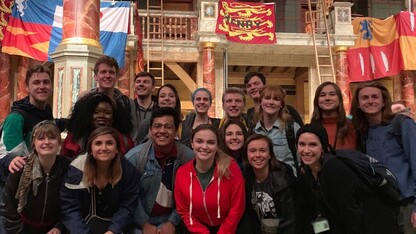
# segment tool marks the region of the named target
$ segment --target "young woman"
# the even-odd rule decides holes
[[[288,143],[286,132],[287,123],[291,118],[285,104],[284,97],[285,99],[285,92],[281,86],[277,85],[267,85],[262,88],[260,99],[260,105],[258,110],[255,115],[255,120],[256,124],[253,132],[259,134],[268,136],[272,141],[274,154],[278,160],[283,162],[291,166],[295,174],[299,165],[295,165],[299,162],[296,155],[292,155],[292,153]],[[292,128],[295,135],[300,126],[295,121]]]
[[[121,112],[117,111],[117,106],[115,100],[111,97],[103,93],[88,93],[77,101],[73,109],[67,126],[68,134],[63,144],[61,151],[61,155],[73,158],[81,154],[86,152],[86,147],[89,136],[94,129],[105,126],[117,128],[120,132],[119,137],[121,149],[121,153],[124,155],[130,149],[134,146],[131,137],[130,139],[131,122],[129,116],[123,116]]]
[[[176,176],[174,193],[177,210],[189,232],[194,233],[206,234],[213,233],[224,234],[235,233],[237,226],[244,211],[245,196],[244,189],[244,180],[241,172],[236,162],[230,157],[218,149],[219,141],[217,129],[213,126],[208,124],[201,124],[192,131],[192,139],[191,144],[195,154],[195,158],[178,169]]]
[[[32,135],[32,152],[28,158],[23,170],[10,174],[6,183],[4,196],[1,211],[5,228],[8,233],[41,233],[56,234],[65,233],[65,227],[60,221],[61,214],[60,203],[60,192],[61,183],[69,165],[69,159],[57,155],[61,144],[61,139],[60,132],[53,121],[47,120],[39,123],[33,128]]]
[[[212,102],[212,96],[209,90],[205,88],[198,88],[192,93],[191,97],[192,103],[195,109],[195,111],[188,114],[183,122],[182,127],[182,131],[180,141],[183,144],[190,147],[190,139],[191,131],[201,124],[211,124],[218,128],[220,120],[221,119],[213,118],[208,117],[208,111],[211,106]]]
[[[357,133],[353,125],[351,120],[346,117],[346,113],[344,108],[342,94],[340,89],[334,82],[324,82],[316,89],[314,100],[314,110],[312,116],[311,122],[321,124],[326,130],[328,134],[330,144],[337,149],[357,149]]]
[[[276,158],[273,151],[273,144],[269,137],[263,135],[255,134],[248,138],[245,144],[243,157],[244,165],[244,175],[246,183],[246,208],[244,217],[240,224],[238,233],[261,233],[265,234],[278,233],[295,233],[295,201],[294,197],[295,179],[291,167],[280,162]]]
[[[126,228],[132,221],[132,213],[136,209],[138,200],[138,176],[134,167],[122,156],[119,138],[119,134],[116,129],[109,127],[99,127],[90,134],[87,145],[87,153],[79,156],[72,162],[65,178],[65,184],[61,191],[63,218],[63,222],[67,228],[72,233],[99,233],[112,234],[125,232]]]
[[[164,107],[170,107],[174,109],[175,109],[178,114],[180,122],[180,125],[178,129],[178,134],[177,138],[180,139],[180,132],[181,134],[182,125],[181,125],[183,117],[181,113],[181,105],[178,92],[174,86],[170,84],[167,84],[160,87],[157,92],[156,99],[155,108]],[[148,138],[148,134],[150,126],[150,119],[145,119],[147,120],[144,120],[139,130],[137,138],[135,142],[137,142],[141,143],[147,140]]]
[[[299,176],[301,190],[299,194],[303,195],[302,213],[304,223],[302,233],[317,233],[318,229],[321,233],[356,233],[383,233],[388,234],[398,233],[397,216],[396,212],[397,208],[395,204],[387,200],[379,194],[364,181],[361,176],[348,165],[330,151],[326,130],[320,124],[307,124],[298,130],[297,139],[297,149],[303,164],[303,168],[302,172]]]
[[[243,158],[242,156],[244,151],[243,150],[245,140],[248,138],[248,133],[245,126],[242,122],[233,120],[227,120],[219,130],[220,142],[220,148],[225,154],[229,155],[235,159],[239,166],[243,172]]]

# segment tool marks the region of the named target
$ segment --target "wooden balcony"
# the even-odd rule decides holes
[[[144,10],[138,10],[142,36],[143,40],[159,40],[163,38],[164,40],[181,41],[194,41],[198,28],[198,17],[196,12],[170,11],[163,11],[163,19],[160,11],[150,11],[149,18],[149,22],[147,22],[147,12]]]

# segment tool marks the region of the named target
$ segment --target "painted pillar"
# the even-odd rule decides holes
[[[131,71],[130,67],[131,67],[130,57],[131,51],[126,51],[125,56],[125,64],[124,68],[121,68],[119,72],[119,75],[120,77],[117,82],[117,86],[120,91],[125,95],[130,97],[130,83]]]
[[[77,100],[80,93],[89,90],[94,87],[95,82],[93,78],[94,75],[93,70],[95,63],[102,54],[102,48],[99,42],[99,34],[100,0],[64,0],[63,5],[63,39],[61,43],[51,55],[51,57],[55,64],[54,71],[54,80],[53,113],[56,118],[68,117],[71,109]]]
[[[214,49],[216,46],[216,44],[211,42],[205,42],[201,44],[203,51],[202,57],[203,73],[203,87],[207,89],[211,92],[213,98],[216,96],[215,83],[215,70],[214,53]],[[212,105],[208,111],[208,115],[211,117],[215,117],[215,110],[216,102],[215,97],[212,101]]]
[[[11,81],[10,74],[10,70],[11,66],[10,61],[10,57],[8,54],[2,53],[0,51],[0,122],[3,122],[4,120],[10,112],[11,103],[12,97],[12,87],[13,85]]]
[[[25,83],[25,79],[28,68],[32,65],[32,61],[30,58],[21,56],[19,58],[19,63],[17,75],[18,76],[17,83],[17,87],[16,91],[17,95],[16,96],[16,100],[19,100],[27,96],[28,92],[27,91],[27,87]]]
[[[341,46],[335,48],[336,64],[336,82],[339,87],[340,87],[342,94],[343,100],[343,104],[347,115],[349,115],[350,114],[352,98],[349,78],[348,69],[347,52],[346,54],[347,48],[348,47]]]
[[[413,114],[415,113],[416,109],[414,91],[414,82],[415,78],[412,72],[413,71],[402,71],[402,77],[401,81],[402,85],[402,99],[403,103],[406,107],[410,107]]]
[[[100,42],[99,44],[100,36],[99,32],[100,12],[100,4],[99,0],[84,0],[80,1],[76,0],[64,0],[63,3],[63,29],[62,40],[61,44],[71,44],[78,43],[92,45],[100,47]]]

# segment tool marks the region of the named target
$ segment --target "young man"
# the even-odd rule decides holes
[[[155,80],[154,76],[150,73],[146,72],[140,72],[135,76],[134,80],[134,84],[135,92],[137,97],[133,100],[131,100],[131,117],[133,124],[132,138],[136,145],[138,144],[137,140],[138,131],[142,122],[146,119],[150,119],[153,110],[155,105],[155,97],[151,95],[155,88]]]
[[[178,115],[174,109],[167,107],[162,107],[153,111],[150,121],[150,140],[131,149],[125,156],[136,168],[141,177],[140,182],[140,186],[139,203],[134,215],[134,228],[139,229],[144,233],[175,233],[175,230],[180,221],[180,217],[177,212],[173,200],[173,189],[176,172],[179,167],[193,158],[193,151],[176,141],[175,139],[179,125],[179,119]]]
[[[249,119],[253,119],[256,110],[260,104],[259,102],[260,96],[260,92],[262,89],[266,84],[266,78],[264,74],[263,73],[255,72],[248,72],[244,78],[244,84],[246,87],[246,92],[249,97],[253,100],[255,106],[247,110],[247,118]],[[303,121],[301,117],[294,107],[290,105],[285,105],[288,110],[294,121],[298,123],[301,126],[303,126]]]
[[[118,78],[119,67],[117,61],[113,58],[105,55],[100,57],[95,64],[94,69],[94,78],[97,83],[97,87],[90,92],[103,92],[111,96],[115,99],[117,103],[118,109],[123,109],[126,114],[130,115],[131,111],[130,103],[130,99],[119,90],[115,88]]]
[[[414,141],[416,137],[416,125],[412,119],[408,118],[404,119],[401,123],[401,136],[398,136],[393,133],[393,126],[394,116],[391,110],[391,98],[389,92],[381,82],[375,81],[361,84],[357,89],[353,98],[352,107],[353,122],[358,132],[361,139],[361,147],[365,153],[383,163],[395,174],[402,199],[399,219],[401,228],[403,228],[404,233],[415,233],[416,223],[416,205],[415,201],[416,193],[415,189],[416,185],[416,145]]]
[[[235,87],[228,87],[223,93],[222,100],[223,104],[223,108],[225,115],[221,120],[219,125],[219,129],[221,128],[224,123],[228,120],[233,120],[240,121],[246,126],[247,130],[250,130],[251,126],[251,122],[246,116],[243,112],[246,103],[244,91],[239,88]]]
[[[28,96],[20,100],[13,102],[12,110],[4,122],[0,142],[0,157],[2,165],[2,169],[8,168],[12,173],[19,170],[23,167],[26,163],[23,157],[28,156],[32,148],[31,139],[31,132],[33,127],[38,123],[44,120],[53,120],[52,109],[48,102],[52,94],[52,86],[51,73],[50,69],[42,65],[38,65],[31,68],[29,68],[26,74],[25,83],[27,87]]]
[[[52,107],[47,103],[51,96],[52,92],[52,86],[51,73],[50,69],[42,65],[37,65],[28,69],[26,74],[25,81],[28,93],[28,96],[20,100],[13,102],[11,113],[7,117],[4,122],[0,140],[0,202],[3,202],[3,194],[4,182],[9,172],[13,173],[19,170],[26,164],[25,157],[29,155],[32,147],[31,139],[33,127],[38,123],[44,120],[53,120]],[[5,233],[3,222],[0,222],[0,233]]]

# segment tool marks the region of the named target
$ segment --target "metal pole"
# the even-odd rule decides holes
[[[223,64],[224,80],[224,91],[228,86],[228,49],[226,46],[223,51]]]

